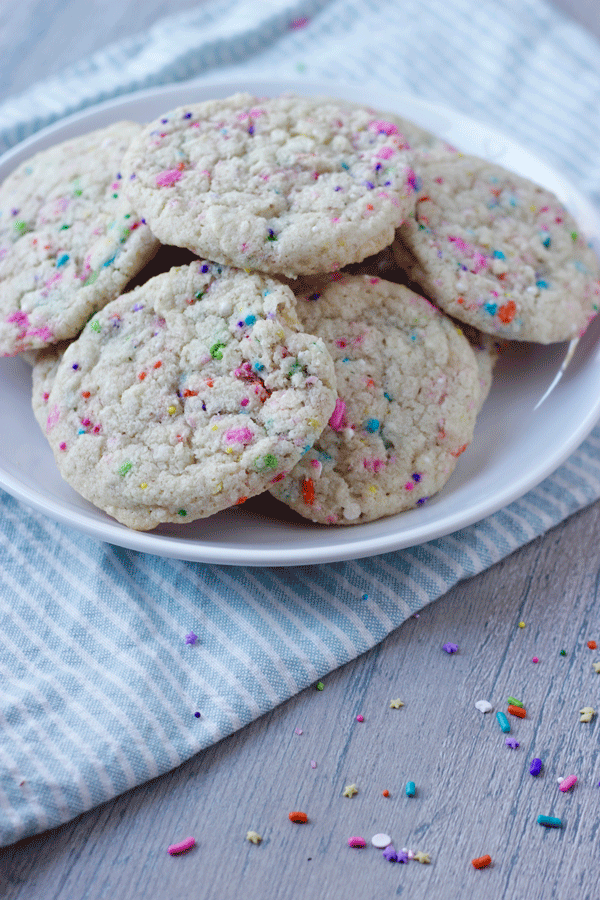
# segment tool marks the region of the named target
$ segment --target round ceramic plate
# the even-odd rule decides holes
[[[344,527],[318,526],[300,518],[265,494],[239,507],[187,525],[164,526],[145,534],[129,530],[83,500],[60,477],[50,450],[30,408],[31,372],[21,358],[0,359],[0,487],[44,514],[103,541],[144,552],[201,562],[263,566],[308,565],[378,554],[421,543],[474,523],[518,498],[555,470],[586,437],[600,416],[600,316],[579,343],[564,373],[561,369],[569,344],[537,345],[525,344],[504,354],[496,367],[493,387],[477,422],[474,439],[444,489],[422,507],[368,524]],[[34,151],[125,118],[145,122],[178,105],[246,91],[259,96],[273,96],[285,92],[334,96],[363,103],[410,118],[463,150],[492,160],[551,189],[568,207],[597,250],[600,246],[600,216],[591,204],[561,176],[509,138],[451,110],[408,96],[371,93],[353,86],[247,80],[243,82],[191,82],[137,93],[84,111],[33,136],[0,159],[0,180]]]

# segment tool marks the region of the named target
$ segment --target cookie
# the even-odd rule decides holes
[[[271,278],[200,261],[157,276],[107,305],[92,318],[79,337],[66,350],[56,372],[46,405],[45,431],[64,479],[89,501],[132,529],[148,530],[164,522],[186,523],[209,515],[264,491],[270,483],[288,473],[317,438],[334,409],[336,397],[333,362],[322,341],[300,331],[291,289]]]
[[[71,342],[64,341],[37,351],[29,351],[21,355],[32,365],[32,408],[37,422],[44,432],[46,428],[48,413],[48,402],[57,371],[65,351]]]
[[[90,316],[106,303],[119,295],[127,282],[139,271],[158,249],[159,243],[142,220],[136,216],[122,189],[123,182],[119,168],[124,151],[142,127],[133,122],[119,122],[109,127],[72,139],[40,152],[19,166],[0,186],[0,355],[8,356],[46,346],[76,336]]]
[[[334,280],[311,281],[296,292],[299,316],[304,328],[323,338],[334,359],[339,399],[325,430],[289,476],[272,485],[268,491],[308,519],[325,524],[356,524],[373,520],[417,506],[442,488],[456,466],[457,460],[471,440],[480,397],[479,372],[474,353],[462,331],[429,302],[404,286],[366,275],[354,276],[337,273]]]
[[[580,232],[572,216],[551,192],[497,165],[472,156],[460,156],[422,168],[415,213],[399,228],[394,248],[398,263],[421,289],[452,316],[485,332],[505,338],[546,343],[570,339],[582,334],[598,310],[600,299],[600,270],[597,256]]]
[[[128,196],[162,242],[186,247],[201,256],[229,265],[292,277],[335,270],[379,251],[393,242],[394,230],[414,207],[414,174],[410,168],[405,143],[395,124],[368,108],[334,99],[283,96],[267,100],[241,93],[225,99],[193,104],[170,111],[147,126],[131,145],[122,163]]]

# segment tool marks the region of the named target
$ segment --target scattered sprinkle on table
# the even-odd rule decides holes
[[[388,797],[390,796],[389,790],[386,789],[382,791],[382,796],[387,798]]]
[[[201,713],[198,711],[197,710],[194,714],[195,717],[197,718],[201,718]]]
[[[559,791],[565,792],[569,790],[576,784],[577,780],[577,776],[573,774],[562,779],[559,785]]]
[[[168,853],[171,855],[177,855],[185,852],[189,850],[194,847],[196,842],[194,837],[191,836],[179,842],[168,847]]]
[[[306,813],[299,811],[293,811],[289,813],[289,818],[293,823],[300,824],[306,824],[308,821],[308,817]]]
[[[414,855],[414,859],[419,862],[423,864],[429,864],[431,860],[429,854],[421,851],[417,851]]]
[[[536,664],[537,663],[539,662],[539,658],[536,656],[535,655],[532,659],[532,663]]]
[[[416,793],[416,787],[414,781],[410,781],[406,783],[405,791],[407,797],[414,797]]]
[[[367,846],[366,841],[363,837],[359,836],[353,836],[348,839],[348,845],[352,848],[364,848]]]
[[[323,682],[319,681],[316,685],[316,690],[321,691],[324,689],[324,685]]]
[[[542,760],[539,758],[533,758],[531,762],[529,771],[532,776],[538,776],[542,769]]]
[[[553,817],[544,815],[539,815],[537,819],[538,824],[542,825],[546,827],[555,828],[562,828],[562,822],[560,818]]]
[[[365,721],[364,720],[364,716],[362,714],[358,714],[356,717],[356,721],[361,722]]]
[[[490,855],[488,854],[483,856],[472,860],[472,866],[477,869],[485,868],[491,865],[492,860]]]
[[[510,696],[507,699],[507,703],[509,706],[520,707],[518,708],[523,708],[524,706],[523,702],[514,697]]]
[[[354,796],[354,795],[358,793],[358,790],[355,783],[350,785],[348,785],[344,788],[343,795],[344,797],[348,797],[350,798]]]
[[[566,650],[562,649],[561,648],[559,656],[560,655],[562,656],[566,656],[567,655]]]
[[[513,737],[509,737],[505,739],[505,745],[512,749],[517,749],[520,745],[518,741]]]
[[[596,673],[600,673],[600,661],[596,662],[595,661],[592,665],[593,668]]]
[[[587,646],[588,648],[593,650],[597,648],[597,644],[595,640],[590,640],[587,642]]]
[[[310,765],[312,769],[316,769],[317,765],[316,761],[315,760],[311,760]]]
[[[185,643],[188,644],[193,645],[197,642],[198,638],[198,637],[195,633],[191,632],[185,636]]]
[[[521,628],[521,629],[525,627],[525,623],[524,621],[520,621],[518,624],[518,627]]]
[[[382,856],[386,859],[391,862],[395,862],[399,861],[397,852],[391,843],[383,850]]]
[[[500,727],[503,732],[506,733],[510,732],[511,726],[506,716],[503,712],[500,711],[495,714]]]
[[[476,708],[483,713],[489,712],[493,709],[492,705],[489,701],[485,700],[479,700],[474,703]]]
[[[262,842],[262,838],[256,831],[249,830],[246,835],[246,840],[254,844],[258,844]]]
[[[595,710],[591,707],[585,707],[579,710],[580,718],[580,722],[590,722],[595,715],[596,714]]]
[[[390,708],[396,709],[400,708],[404,706],[404,704],[399,698],[397,699],[393,699],[390,703]]]
[[[450,642],[448,642],[443,645],[442,649],[448,653],[449,654],[453,654],[457,652],[458,650],[458,645],[455,644]]]
[[[384,849],[389,846],[392,842],[392,838],[388,834],[384,833],[377,833],[372,837],[371,842],[373,846],[379,849]]]
[[[522,718],[526,718],[526,711],[524,707],[520,706],[509,705],[507,709],[508,713],[516,717]]]
[[[294,731],[295,734],[297,735],[301,735],[303,734],[303,730],[298,727],[296,727]]]

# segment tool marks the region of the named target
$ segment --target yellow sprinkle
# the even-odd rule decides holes
[[[146,482],[143,482],[138,486],[142,489],[146,489],[148,485],[147,484]]]
[[[369,487],[369,491],[374,494],[378,491],[376,490],[378,490],[376,485],[370,485]]]
[[[343,792],[343,796],[350,798],[359,792],[355,784],[350,785],[346,786]]]
[[[313,428],[318,429],[323,429],[319,420],[315,418],[311,418],[308,420],[308,424]]]
[[[217,425],[213,425],[211,429],[213,431],[214,431],[218,430],[218,426]]]
[[[233,449],[232,447],[228,447],[225,452],[228,454],[232,454],[233,453]]]
[[[222,482],[219,482],[213,492],[213,494],[217,494],[223,491],[223,486]]]
[[[429,864],[431,860],[430,859],[430,854],[424,852],[418,851],[414,856],[414,860],[419,862],[423,864]]]
[[[520,621],[518,624],[519,629],[520,628],[524,628],[525,627],[525,623],[524,621]]]
[[[247,832],[246,837],[247,840],[255,844],[259,844],[262,840],[262,837],[256,832],[251,830]]]
[[[168,411],[169,415],[173,415],[175,414],[177,410],[176,406],[172,405],[168,407]]]
[[[398,697],[397,699],[393,699],[390,703],[390,708],[398,709],[404,706],[404,704]]]

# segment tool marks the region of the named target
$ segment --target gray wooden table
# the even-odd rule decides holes
[[[591,666],[600,655],[587,647],[587,640],[600,641],[600,504],[595,504],[486,572],[462,584],[403,625],[375,649],[326,678],[323,691],[307,690],[246,728],[190,760],[178,770],[131,791],[64,826],[0,851],[0,895],[8,900],[118,900],[196,898],[281,900],[298,897],[338,900],[392,897],[509,900],[584,900],[598,897],[597,843],[600,826],[599,720],[580,723],[579,711],[584,705],[599,708],[600,677]],[[13,94],[114,40],[149,26],[159,16],[195,5],[195,1],[69,0],[54,4],[21,0],[0,12],[0,83],[3,95]],[[373,846],[351,851],[346,842],[354,834],[370,839],[376,832],[388,832],[397,847],[430,853],[431,863],[390,864]],[[526,702],[527,718],[512,720],[512,735],[521,746],[509,749],[494,716],[510,694]],[[600,36],[596,1],[559,3]],[[196,848],[179,857],[168,856],[167,846],[189,835],[196,837]],[[568,794],[558,791],[557,777],[578,774],[579,782]],[[561,817],[563,829],[547,829],[536,823],[539,814]],[[536,779],[528,773],[533,755],[544,758],[544,772]],[[470,861],[487,853],[493,858],[491,867],[476,871]],[[287,817],[292,809],[307,812],[308,824],[292,824]],[[479,699],[490,700],[495,711],[486,715],[474,707]],[[440,648],[448,641],[458,644],[458,653],[448,654]],[[264,838],[257,846],[245,838],[250,829]],[[416,796],[406,797],[406,782],[415,781]],[[343,790],[356,783],[358,794],[345,798]],[[395,697],[405,702],[399,709],[389,707]]]

